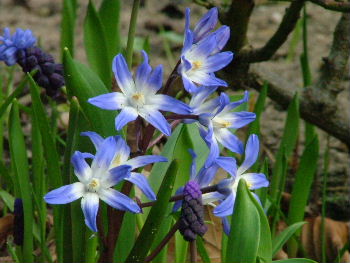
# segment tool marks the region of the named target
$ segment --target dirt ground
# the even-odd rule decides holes
[[[7,26],[13,29],[18,27],[31,29],[40,40],[40,44],[44,50],[53,54],[57,60],[60,60],[60,40],[61,0],[31,0],[27,1],[31,9],[27,9],[22,6],[13,4],[15,0],[0,0],[0,29]],[[200,15],[207,11],[202,7],[196,6],[189,1],[177,0],[170,1],[146,0],[145,6],[140,9],[137,31],[137,35],[141,37],[149,37],[151,48],[151,65],[164,64],[166,76],[170,71],[171,67],[163,48],[163,39],[159,34],[159,25],[167,30],[171,30],[182,35],[184,23],[184,9],[188,6],[192,7],[192,22],[196,21]],[[335,219],[350,220],[349,183],[350,168],[349,154],[344,144],[331,137],[330,162],[330,178],[328,199],[330,216]],[[327,56],[331,43],[333,30],[340,15],[335,12],[329,11],[312,4],[307,4],[307,11],[309,18],[309,52],[312,74],[316,78],[322,57]],[[287,4],[268,1],[256,6],[253,13],[249,30],[249,43],[256,47],[261,46],[272,35],[282,18]],[[262,141],[265,149],[273,154],[278,147],[285,119],[285,114],[276,103],[269,100],[261,121],[262,133]],[[289,40],[277,53],[278,59],[263,64],[276,72],[298,87],[302,87],[301,71],[299,63],[299,56],[301,52],[301,42],[298,46],[295,57],[291,62],[285,59],[289,46]],[[76,57],[86,63],[86,59],[83,47],[82,26],[88,0],[80,0],[79,18],[76,30]],[[131,9],[131,1],[123,1],[121,29],[124,40],[127,38],[128,22]],[[344,107],[344,114],[349,114],[349,88],[347,79],[344,83],[347,87],[339,97],[339,101]],[[320,167],[313,197],[318,204],[318,190],[321,180],[322,165],[320,160]],[[321,144],[320,159],[321,161],[325,149],[326,133],[318,131]],[[169,42],[176,57],[181,48],[181,43]],[[170,3],[178,10],[169,9]],[[298,150],[301,154],[302,147]],[[170,11],[166,12],[166,6]]]

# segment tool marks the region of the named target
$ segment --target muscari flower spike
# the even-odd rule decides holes
[[[127,196],[111,188],[124,179],[136,184],[145,194],[149,198],[154,200],[155,196],[146,179],[140,174],[130,172],[134,169],[151,163],[168,161],[163,156],[142,156],[127,160],[129,156],[130,150],[123,139],[119,136],[111,136],[104,139],[93,132],[85,132],[83,135],[89,136],[97,150],[95,156],[89,153],[83,153],[76,151],[72,157],[72,163],[74,167],[74,171],[79,181],[72,184],[63,186],[46,194],[44,198],[47,203],[52,204],[65,204],[76,200],[82,197],[81,205],[85,218],[85,223],[92,231],[97,232],[96,218],[99,206],[99,198],[115,209],[129,211],[135,213],[140,213],[141,209],[134,201]],[[91,168],[86,162],[85,158],[93,158]]]
[[[214,32],[210,33],[211,30],[215,27],[217,20],[217,10],[211,9],[198,23],[193,32],[189,28],[189,10],[186,11],[186,17],[185,34],[183,48],[181,54],[181,63],[178,68],[178,72],[182,78],[184,87],[188,92],[192,93],[197,91],[197,85],[214,86],[227,86],[226,82],[220,79],[216,78],[214,73],[229,64],[233,58],[233,53],[228,51],[226,52],[220,52],[229,39],[230,33],[229,27],[223,26]]]
[[[11,66],[17,63],[17,51],[32,47],[36,44],[36,38],[33,34],[31,30],[25,30],[17,28],[15,32],[12,36],[9,28],[4,28],[2,37],[0,35],[0,61],[5,61],[6,65]]]
[[[121,130],[127,123],[134,120],[139,116],[143,118],[148,122],[167,136],[171,136],[171,127],[160,111],[167,111],[179,114],[189,114],[191,111],[188,105],[169,96],[161,94],[156,94],[158,90],[162,87],[162,65],[157,66],[153,71],[148,62],[148,57],[146,52],[142,51],[144,62],[138,67],[134,81],[124,58],[120,53],[113,59],[113,71],[119,87],[122,92],[114,92],[97,96],[88,100],[88,102],[100,108],[108,110],[121,110],[115,120],[115,125],[117,130]]]
[[[193,94],[189,104],[194,114],[199,115],[198,125],[201,136],[210,148],[210,153],[206,162],[206,167],[210,166],[213,161],[219,156],[220,152],[219,143],[231,151],[237,153],[242,154],[244,149],[241,141],[233,134],[231,129],[237,129],[246,125],[255,120],[256,116],[255,113],[245,111],[235,112],[231,112],[237,107],[242,104],[247,102],[250,96],[246,90],[243,99],[231,103],[227,93],[221,93],[220,96],[213,99],[207,100],[210,95],[216,90],[216,87],[199,87],[198,92]]]
[[[267,187],[269,183],[264,174],[260,173],[245,173],[256,161],[258,156],[259,150],[259,140],[257,135],[254,134],[249,136],[246,146],[245,153],[245,158],[243,162],[239,168],[235,166],[233,170],[233,177],[231,172],[231,178],[222,180],[218,185],[218,191],[225,196],[224,200],[214,209],[214,215],[224,218],[223,219],[224,232],[228,235],[230,231],[230,226],[228,221],[227,216],[231,215],[234,211],[234,206],[238,185],[240,179],[244,179],[247,183],[249,189],[252,190],[258,189],[262,187]],[[258,196],[254,193],[252,193],[259,202],[260,202]]]

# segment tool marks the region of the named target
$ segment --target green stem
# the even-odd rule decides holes
[[[132,60],[133,50],[135,35],[137,20],[138,12],[140,4],[140,0],[134,0],[133,5],[130,21],[128,36],[128,38],[126,50],[126,58],[129,68],[131,68],[132,64]]]

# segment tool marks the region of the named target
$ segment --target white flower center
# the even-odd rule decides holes
[[[231,123],[230,122],[220,118],[216,117],[214,118],[213,119],[213,123],[214,127],[219,128],[227,128],[231,126]]]
[[[97,192],[99,189],[101,185],[99,179],[95,178],[92,178],[90,182],[88,183],[87,188],[89,192]]]
[[[142,107],[145,103],[145,98],[144,94],[141,93],[141,92],[137,92],[133,94],[130,99],[130,103],[135,107],[137,108],[138,107]]]

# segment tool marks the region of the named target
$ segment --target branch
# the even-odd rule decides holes
[[[302,9],[304,4],[304,0],[296,0],[292,1],[283,18],[282,21],[277,30],[268,42],[262,47],[258,49],[248,50],[240,52],[237,56],[237,60],[244,62],[250,63],[255,62],[260,62],[269,60],[280,47],[287,39],[289,35],[293,30],[299,18],[301,9]]]
[[[343,12],[350,12],[350,2],[346,2],[329,0],[309,0],[309,1],[322,7],[329,10]]]

